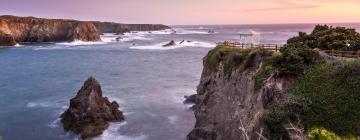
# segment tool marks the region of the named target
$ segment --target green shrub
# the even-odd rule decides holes
[[[307,136],[308,140],[355,140],[357,139],[353,136],[351,136],[341,137],[332,132],[327,130],[323,128],[314,128],[310,130]]]
[[[308,101],[302,98],[288,94],[277,104],[273,105],[273,106],[268,114],[264,117],[264,121],[266,125],[269,130],[269,137],[271,140],[288,139],[289,139],[289,137],[287,131],[283,126],[282,124],[285,123],[292,122],[300,120],[303,120],[302,115],[309,109],[308,106]]]
[[[338,50],[348,50],[353,51],[360,50],[360,34],[354,29],[342,27],[333,27],[325,25],[317,25],[314,29],[311,34],[308,35],[308,34],[300,32],[299,36],[291,38],[287,41],[287,44],[291,44],[299,46],[304,46],[312,48],[318,48],[324,50],[329,50],[333,49]]]
[[[323,62],[312,66],[305,71],[304,75],[300,76],[298,80],[290,90],[292,94],[304,98],[310,102],[309,107],[310,109],[303,115],[306,128],[322,127],[335,133],[342,136],[358,133],[360,129],[360,60],[343,60],[342,65],[331,62]]]
[[[271,59],[267,59],[269,60],[264,60],[260,70],[258,72],[254,77],[255,83],[255,90],[260,90],[263,85],[264,81],[269,78],[274,71],[273,62],[272,62],[273,60]]]
[[[276,57],[275,58],[274,66],[276,67],[278,71],[281,76],[296,76],[302,74],[305,69],[309,66],[315,63],[319,60],[320,60],[320,56],[318,52],[311,49],[312,48],[304,47],[300,47],[290,44],[292,45],[287,45],[280,50],[281,54],[280,56]]]

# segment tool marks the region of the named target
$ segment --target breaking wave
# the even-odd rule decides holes
[[[141,46],[136,46],[130,47],[130,49],[134,49],[151,50],[168,50],[180,48],[187,47],[197,47],[212,48],[216,46],[216,44],[214,43],[205,42],[197,41],[193,41],[183,40],[185,41],[175,42],[176,45],[165,47],[163,46],[169,42],[165,42],[153,45]]]

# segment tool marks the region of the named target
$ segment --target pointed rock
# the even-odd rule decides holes
[[[93,137],[101,134],[109,126],[108,121],[120,121],[124,120],[123,114],[119,109],[118,111],[119,105],[116,101],[110,102],[107,97],[103,97],[101,87],[98,81],[94,77],[90,77],[89,79],[85,81],[83,86],[78,92],[76,96],[70,100],[70,107],[60,116],[63,126],[66,131],[72,131],[77,134],[81,134],[82,139]]]

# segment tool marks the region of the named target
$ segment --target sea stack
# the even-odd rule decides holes
[[[116,101],[110,102],[107,97],[103,97],[101,87],[98,81],[94,77],[90,77],[89,79],[84,82],[84,84],[75,97],[70,100],[70,105],[68,109],[60,116],[63,126],[66,131],[71,131],[77,134],[80,134],[83,139],[93,137],[99,135],[109,126],[108,122],[115,121],[123,121],[124,119],[123,113],[119,109],[118,111],[119,106]]]

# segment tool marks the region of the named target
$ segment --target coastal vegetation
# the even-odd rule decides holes
[[[356,32],[356,30],[351,28],[339,27],[334,27],[326,25],[317,25],[311,33],[309,34],[302,32],[301,31],[297,37],[290,38],[287,42],[288,45],[293,45],[314,48],[318,48],[324,50],[333,50],[331,49],[338,50],[355,51],[360,50],[360,33]]]
[[[291,80],[285,90],[286,94],[277,96],[283,96],[268,108],[269,112],[262,118],[269,131],[268,138],[273,139],[290,139],[289,133],[285,125],[292,122],[300,122],[304,136],[311,140],[334,139],[354,139],[359,134],[360,126],[360,60],[355,58],[330,57],[320,51],[330,49],[339,50],[356,51],[360,50],[360,34],[353,29],[349,29],[342,27],[333,27],[325,25],[317,25],[311,33],[312,34],[299,33],[299,36],[289,39],[282,49],[278,52],[270,52],[260,48],[244,49],[237,48],[220,45],[209,52],[204,59],[204,68],[211,72],[217,72],[222,66],[225,76],[230,77],[234,70],[242,71],[250,67],[255,58],[256,54],[262,54],[262,64],[253,77],[255,90],[261,93],[267,80],[272,77],[283,79]],[[277,91],[269,91],[278,94]]]

